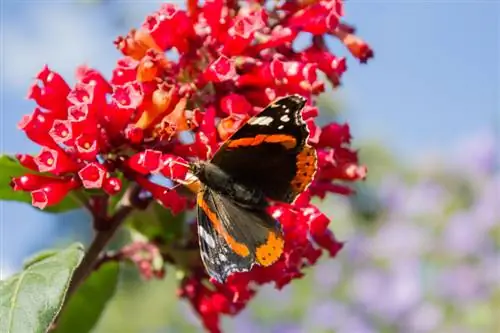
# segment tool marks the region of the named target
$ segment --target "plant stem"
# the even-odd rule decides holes
[[[99,256],[126,218],[136,207],[142,205],[138,196],[140,191],[140,187],[136,185],[132,185],[127,190],[120,201],[116,206],[116,210],[112,217],[108,219],[101,214],[94,214],[94,226],[108,226],[99,230],[95,230],[95,235],[90,246],[87,251],[81,263],[76,269],[69,286],[63,307],[54,321],[53,326],[54,329],[57,324],[58,319],[69,299],[72,295],[91,273],[93,271]]]

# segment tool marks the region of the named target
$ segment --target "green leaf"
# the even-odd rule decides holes
[[[48,330],[52,322],[59,312],[63,303],[72,275],[84,256],[83,245],[76,243],[67,248],[33,263],[24,270],[8,279],[0,282],[0,333],[24,333],[28,332],[43,333]]]
[[[26,269],[33,264],[43,260],[56,254],[60,251],[56,249],[47,249],[39,252],[24,261],[23,265],[23,269]]]
[[[0,200],[9,201],[14,201],[27,203],[31,205],[31,196],[29,192],[19,191],[14,191],[10,185],[11,178],[21,176],[27,173],[36,173],[33,171],[25,168],[13,157],[6,155],[0,155],[0,170],[3,170],[0,174]],[[72,192],[65,197],[62,202],[57,205],[49,207],[43,210],[44,212],[59,213],[64,212],[82,207],[83,203],[77,197],[76,193]]]
[[[97,271],[93,272],[86,281],[82,284],[71,298],[61,314],[56,327],[53,333],[63,333],[67,332],[76,333],[85,333],[90,331],[96,325],[108,302],[114,294],[118,283],[120,267],[119,263],[115,262],[108,262],[100,267]]]
[[[162,206],[156,202],[152,202],[146,210],[139,211],[135,211],[127,221],[127,223],[134,229],[138,231],[149,239],[155,239],[164,243],[168,243],[174,240],[181,239],[184,232],[186,215],[184,212],[174,216],[169,209]]]

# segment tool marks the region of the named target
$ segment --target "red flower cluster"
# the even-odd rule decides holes
[[[341,76],[346,70],[346,58],[333,55],[324,42],[328,36],[339,39],[359,61],[365,62],[374,55],[369,46],[354,35],[354,29],[341,21],[343,6],[341,0],[298,0],[268,4],[263,1],[206,0],[202,7],[195,1],[189,0],[185,11],[167,3],[147,18],[141,27],[116,40],[115,44],[125,57],[119,60],[109,81],[95,70],[84,67],[77,68],[77,84],[70,88],[61,76],[45,67],[37,76],[37,81],[31,88],[29,95],[39,106],[32,114],[23,118],[19,126],[31,140],[43,146],[38,156],[17,155],[20,164],[35,172],[13,179],[13,189],[31,192],[33,205],[40,208],[58,204],[70,191],[78,189],[100,189],[112,196],[121,191],[123,179],[136,183],[159,203],[177,213],[193,207],[192,198],[152,181],[150,175],[161,175],[174,181],[185,181],[187,172],[186,160],[210,158],[220,145],[248,119],[278,97],[297,93],[309,99],[303,114],[311,133],[309,141],[318,151],[319,168],[313,183],[293,206],[278,205],[272,208],[272,213],[283,225],[286,239],[284,255],[277,263],[267,268],[257,267],[250,272],[233,275],[224,285],[212,281],[213,289],[200,282],[207,277],[206,273],[195,269],[181,282],[180,295],[190,300],[210,331],[217,332],[219,314],[234,314],[241,310],[256,292],[256,285],[272,282],[279,288],[302,275],[302,269],[315,263],[324,249],[334,256],[341,247],[328,228],[329,219],[310,203],[311,196],[324,197],[327,192],[350,194],[349,188],[332,181],[353,181],[365,178],[366,169],[358,165],[356,153],[349,148],[350,136],[348,125],[333,124],[317,127],[315,120],[319,113],[312,98],[324,91],[324,84],[317,75],[321,71],[335,87],[339,85]],[[301,32],[311,34],[310,45],[299,50],[294,43]],[[193,141],[186,140],[184,133],[192,133]]]

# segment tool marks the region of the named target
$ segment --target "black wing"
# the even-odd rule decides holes
[[[255,263],[264,266],[268,266],[278,260],[283,250],[284,241],[280,224],[264,210],[251,210],[240,207],[235,203],[211,190],[203,186],[198,195],[198,228],[201,257],[208,273],[219,282],[224,282],[229,275],[235,272],[249,271]]]
[[[301,111],[305,105],[306,99],[298,95],[291,95],[277,100],[268,106],[259,114],[251,119],[227,140],[210,161],[228,174],[237,182],[249,187],[259,188],[270,199],[291,203],[311,182],[316,170],[316,151],[306,144],[309,134],[306,124],[301,117]]]

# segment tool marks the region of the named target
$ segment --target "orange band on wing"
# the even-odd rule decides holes
[[[317,165],[317,159],[316,150],[310,146],[306,145],[303,149],[297,156],[296,164],[297,168],[297,171],[295,176],[291,183],[292,188],[294,192],[299,193],[305,190],[312,181],[314,177],[316,171]]]
[[[278,235],[274,232],[269,232],[269,234],[266,243],[260,246],[256,250],[256,258],[258,263],[263,266],[268,266],[272,264],[278,260],[282,254],[284,245],[284,241],[281,235]]]
[[[204,212],[208,217],[217,232],[222,235],[225,240],[233,251],[240,256],[245,257],[249,255],[250,251],[246,245],[238,242],[230,235],[225,231],[220,221],[217,216],[210,208],[206,202],[203,198],[203,192],[199,192],[197,198],[197,204]]]
[[[296,147],[297,143],[296,139],[292,136],[283,134],[267,135],[259,134],[254,137],[250,137],[242,138],[234,140],[229,140],[227,143],[228,147],[231,148],[250,146],[255,146],[261,144],[265,142],[270,143],[277,143],[282,144],[285,148],[290,149]]]

